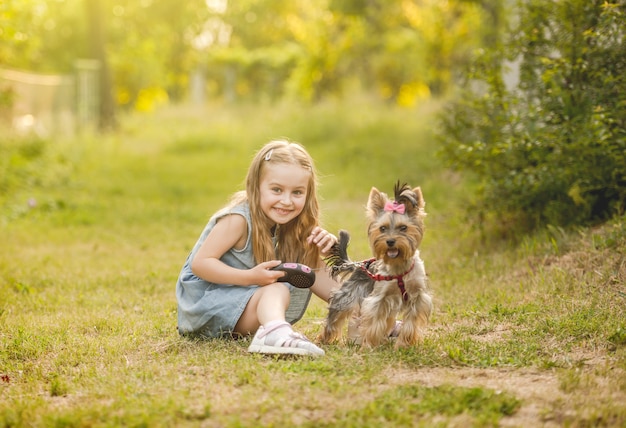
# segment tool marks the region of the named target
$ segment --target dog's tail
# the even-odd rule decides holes
[[[356,265],[350,260],[347,252],[347,248],[350,240],[350,236],[348,232],[344,230],[340,230],[339,233],[338,242],[332,247],[328,256],[324,258],[324,260],[331,270],[330,274],[335,280],[338,277],[342,277],[347,274],[352,272],[356,269]]]

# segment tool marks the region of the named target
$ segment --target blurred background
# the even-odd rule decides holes
[[[0,108],[18,128],[33,127],[42,132],[64,129],[97,119],[99,128],[115,127],[115,115],[121,111],[151,111],[163,104],[185,102],[199,104],[219,100],[225,102],[252,101],[270,103],[283,99],[316,102],[328,97],[344,97],[358,91],[366,91],[382,101],[410,107],[429,97],[439,97],[448,93],[472,52],[494,37],[495,28],[485,23],[497,18],[501,6],[498,1],[430,0],[421,1],[395,0],[294,0],[290,1],[264,0],[123,0],[3,0],[0,6]]]
[[[123,0],[1,0],[0,11],[0,126],[20,135],[74,135],[80,131],[115,132],[124,115],[155,112],[165,106],[183,106],[200,109],[208,105],[226,108],[245,104],[267,108],[278,105],[313,106],[325,102],[356,104],[363,98],[376,108],[398,108],[424,115],[419,106],[438,103],[430,128],[439,142],[436,149],[446,166],[476,180],[478,199],[470,208],[484,219],[491,214],[508,227],[513,224],[532,229],[545,224],[562,225],[595,223],[623,213],[626,206],[626,1],[574,0],[570,2],[527,0]]]

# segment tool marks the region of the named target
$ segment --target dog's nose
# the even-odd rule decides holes
[[[389,247],[393,247],[395,244],[396,240],[394,239],[390,239],[386,240],[386,242]]]

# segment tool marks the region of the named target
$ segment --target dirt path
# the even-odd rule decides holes
[[[475,387],[481,387],[499,391],[508,392],[522,401],[522,406],[514,416],[501,420],[501,426],[520,427],[541,426],[558,428],[559,424],[543,420],[546,409],[546,404],[563,400],[564,396],[559,390],[559,383],[555,375],[548,372],[543,372],[528,370],[464,368],[460,369],[434,368],[407,373],[407,378],[413,378],[408,381],[418,382],[431,387],[447,384],[470,388]]]
[[[580,369],[580,381],[571,393],[563,391],[562,381],[555,371],[532,369],[492,369],[470,368],[426,368],[415,370],[406,369],[390,371],[387,376],[390,383],[399,385],[414,383],[434,387],[446,384],[469,388],[480,387],[509,393],[521,401],[521,406],[515,414],[500,421],[501,427],[561,427],[565,421],[569,421],[571,426],[580,426],[584,421],[593,423],[593,410],[605,406],[614,407],[626,402],[626,392],[618,385],[612,385],[611,374],[612,370],[607,372],[601,369],[603,361],[596,360]],[[467,421],[459,420],[458,426],[464,426]]]

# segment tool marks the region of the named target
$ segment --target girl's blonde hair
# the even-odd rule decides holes
[[[256,153],[249,168],[246,179],[246,190],[238,192],[232,197],[231,206],[236,205],[245,201],[249,201],[252,221],[252,237],[253,253],[257,263],[275,259],[285,262],[298,262],[314,267],[319,263],[320,253],[317,246],[306,243],[306,239],[319,221],[319,208],[317,196],[317,174],[311,157],[303,146],[297,143],[283,140],[276,140],[268,143]],[[259,185],[266,166],[270,164],[287,164],[298,165],[310,172],[305,204],[302,213],[288,223],[276,228],[275,232],[277,241],[275,247],[272,240],[272,222],[263,212],[260,207],[260,198]]]

